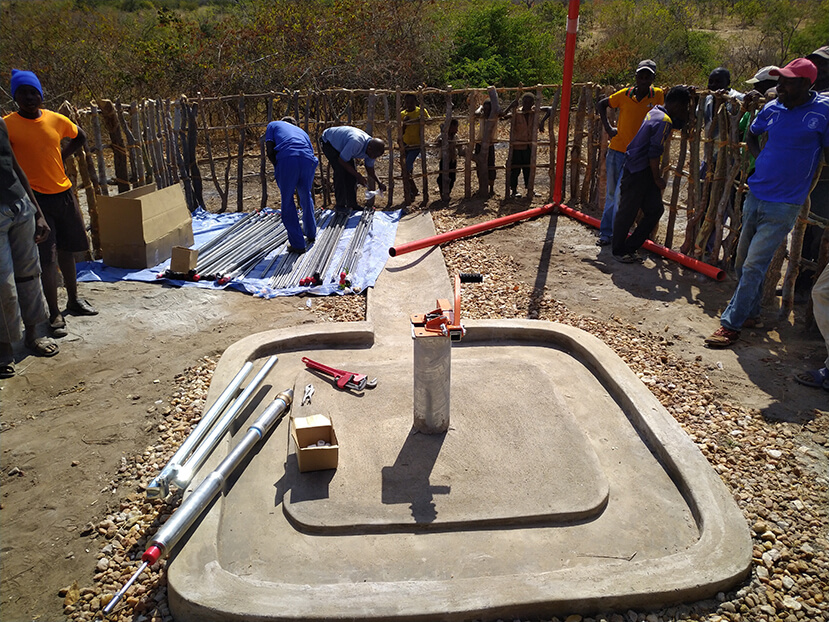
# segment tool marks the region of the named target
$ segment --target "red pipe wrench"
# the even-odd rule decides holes
[[[304,356],[301,360],[305,364],[307,368],[313,369],[334,377],[336,385],[340,389],[350,389],[358,391],[362,391],[366,388],[374,388],[377,384],[377,379],[369,380],[366,375],[333,368],[320,363]]]

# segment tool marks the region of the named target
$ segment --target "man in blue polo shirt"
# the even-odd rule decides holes
[[[749,180],[749,192],[743,207],[742,226],[736,257],[737,287],[721,318],[721,327],[704,341],[711,347],[728,347],[739,339],[741,329],[747,321],[759,319],[763,282],[774,253],[790,232],[806,199],[823,149],[829,157],[829,98],[809,90],[817,76],[817,67],[807,58],[799,58],[780,69],[771,70],[769,74],[778,76],[777,99],[766,104],[755,119],[746,138],[747,148],[756,159],[755,172]],[[761,152],[759,137],[767,133],[767,140]]]
[[[316,224],[314,212],[313,182],[318,160],[314,154],[313,147],[307,133],[291,122],[283,120],[269,123],[265,135],[266,155],[274,166],[274,175],[281,193],[281,212],[282,220],[287,232],[290,252],[304,253],[306,248],[305,235],[310,243],[316,238]],[[304,236],[294,201],[294,192],[297,192],[303,214]]]
[[[356,170],[354,159],[363,159],[367,175],[375,180],[379,189],[384,192],[387,187],[377,178],[374,167],[375,160],[385,152],[385,143],[381,139],[373,138],[365,132],[357,128],[348,126],[338,126],[326,129],[321,136],[322,150],[332,167],[335,196],[335,209],[359,209],[356,197],[356,184],[367,186],[367,179]]]

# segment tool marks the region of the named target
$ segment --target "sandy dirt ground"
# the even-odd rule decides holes
[[[101,311],[97,317],[67,317],[70,335],[60,341],[61,353],[49,360],[18,353],[18,376],[0,382],[2,438],[0,512],[2,579],[0,618],[5,621],[63,619],[63,600],[57,592],[74,581],[87,585],[94,574],[98,550],[83,533],[87,526],[118,510],[121,499],[129,492],[115,482],[122,460],[157,442],[162,407],[174,392],[176,376],[205,356],[218,357],[229,345],[253,332],[325,320],[301,298],[279,298],[267,301],[230,291],[220,292],[141,283],[81,284],[81,292]],[[670,350],[683,360],[701,362],[718,393],[773,420],[805,423],[829,409],[829,394],[793,383],[793,370],[818,367],[826,353],[818,331],[803,326],[804,306],[796,307],[797,322],[778,320],[773,309],[766,313],[767,329],[744,331],[744,340],[728,351],[705,349],[702,339],[718,326],[717,318],[735,287],[732,279],[720,284],[651,255],[642,266],[615,263],[608,250],[595,247],[595,231],[563,216],[538,218],[484,235],[486,243],[515,259],[522,285],[546,292],[574,313],[636,326],[639,330],[664,336]],[[462,225],[540,205],[544,201],[505,201],[497,197],[488,201],[454,202],[443,210]]]

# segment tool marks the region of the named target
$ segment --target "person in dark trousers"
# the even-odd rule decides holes
[[[413,177],[413,170],[414,164],[421,152],[420,129],[420,118],[422,113],[425,119],[430,119],[429,113],[417,105],[418,101],[416,94],[409,93],[404,96],[404,107],[400,114],[400,120],[403,125],[402,139],[405,156],[405,163],[408,180],[409,197],[413,198],[419,194],[417,184]]]
[[[374,180],[381,191],[385,191],[386,187],[376,175],[374,167],[375,160],[385,152],[385,143],[380,139],[372,137],[360,129],[348,126],[338,126],[326,129],[321,136],[322,150],[332,167],[335,196],[335,209],[359,209],[356,196],[356,184],[367,186],[367,179],[355,168],[355,159],[363,159],[367,175]]]
[[[58,345],[43,333],[48,330],[48,317],[40,280],[40,268],[37,244],[49,237],[49,227],[37,203],[25,174],[18,164],[11,147],[5,122],[0,118],[0,319],[0,378],[9,378],[15,374],[13,344],[24,336],[21,325],[25,328],[25,345],[36,354],[42,356],[53,356],[58,353]]]
[[[457,163],[457,159],[459,155],[465,155],[465,148],[461,145],[459,145],[457,136],[459,127],[459,123],[457,119],[451,119],[447,133],[447,137],[449,160],[449,166],[445,169],[445,162],[443,158],[443,124],[441,124],[441,133],[435,141],[434,146],[440,150],[439,172],[437,176],[438,191],[443,195],[444,191],[443,184],[444,180],[444,176],[443,172],[448,170],[447,178],[448,182],[448,191],[450,194],[456,181]]]
[[[656,106],[664,103],[663,89],[652,87],[655,77],[656,65],[654,61],[647,59],[640,62],[635,73],[635,85],[618,91],[598,101],[597,108],[601,120],[610,139],[605,161],[606,171],[606,199],[600,225],[599,236],[596,244],[601,247],[610,245],[613,237],[613,227],[619,204],[620,185],[625,162],[625,152],[638,131],[647,113]],[[611,125],[607,117],[607,108],[614,108],[618,110],[617,122],[615,127]]]
[[[11,91],[19,111],[5,116],[10,142],[20,165],[28,179],[51,231],[49,238],[39,244],[42,286],[48,304],[50,325],[54,338],[67,335],[65,320],[58,305],[58,267],[61,272],[68,299],[65,310],[76,315],[94,315],[98,313],[90,303],[78,296],[75,253],[89,252],[89,245],[84,222],[72,185],[65,172],[64,161],[84,146],[86,139],[85,132],[65,116],[42,108],[43,93],[39,78],[30,71],[12,70]],[[62,139],[70,139],[63,147]]]
[[[755,171],[748,183],[749,189],[742,209],[742,222],[735,263],[738,282],[734,293],[720,319],[720,327],[704,341],[709,347],[718,348],[729,347],[737,341],[746,321],[760,319],[763,284],[769,267],[777,249],[787,238],[808,196],[821,156],[829,157],[829,98],[812,91],[811,87],[817,77],[817,67],[806,58],[797,58],[782,68],[769,72],[778,78],[777,99],[767,103],[756,116],[750,127],[746,139],[747,148],[756,159]],[[760,147],[761,135],[767,135],[764,146]]]
[[[525,93],[521,99],[521,107],[514,113],[510,113],[517,104],[517,100],[511,104],[504,113],[504,117],[512,117],[513,121],[512,146],[512,158],[510,176],[510,195],[515,198],[521,198],[522,195],[517,191],[519,177],[523,174],[525,190],[529,192],[529,185],[532,148],[532,132],[536,117],[535,96],[531,93]]]
[[[318,160],[314,154],[313,147],[308,134],[294,124],[284,121],[275,121],[268,124],[265,135],[266,155],[274,166],[274,175],[281,193],[281,211],[282,221],[288,234],[289,252],[304,253],[306,248],[305,237],[312,243],[316,237],[316,224],[314,212],[313,183]],[[303,226],[300,225],[294,198],[297,191],[303,215]]]
[[[681,129],[687,122],[691,97],[687,87],[675,86],[666,94],[664,106],[658,105],[647,114],[638,132],[630,143],[626,152],[624,170],[621,183],[620,202],[613,228],[612,253],[622,263],[632,263],[640,260],[635,252],[641,247],[663,214],[662,193],[667,184],[660,174],[660,165],[665,146],[672,129]],[[640,209],[644,215],[628,238],[628,233]]]

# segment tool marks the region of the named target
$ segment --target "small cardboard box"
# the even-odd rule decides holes
[[[152,184],[110,197],[98,196],[98,213],[100,237],[104,263],[110,266],[124,268],[146,268],[155,266],[170,258],[174,246],[189,246],[193,244],[192,222],[183,193],[178,184],[157,191]]]
[[[291,417],[291,433],[296,449],[296,454],[299,471],[304,472],[331,469],[336,469],[338,464],[338,442],[332,421],[324,415],[319,414],[306,417]],[[331,444],[328,446],[316,445],[320,440]]]
[[[184,274],[196,269],[198,254],[198,250],[180,246],[173,246],[170,266],[170,271],[175,273]]]

